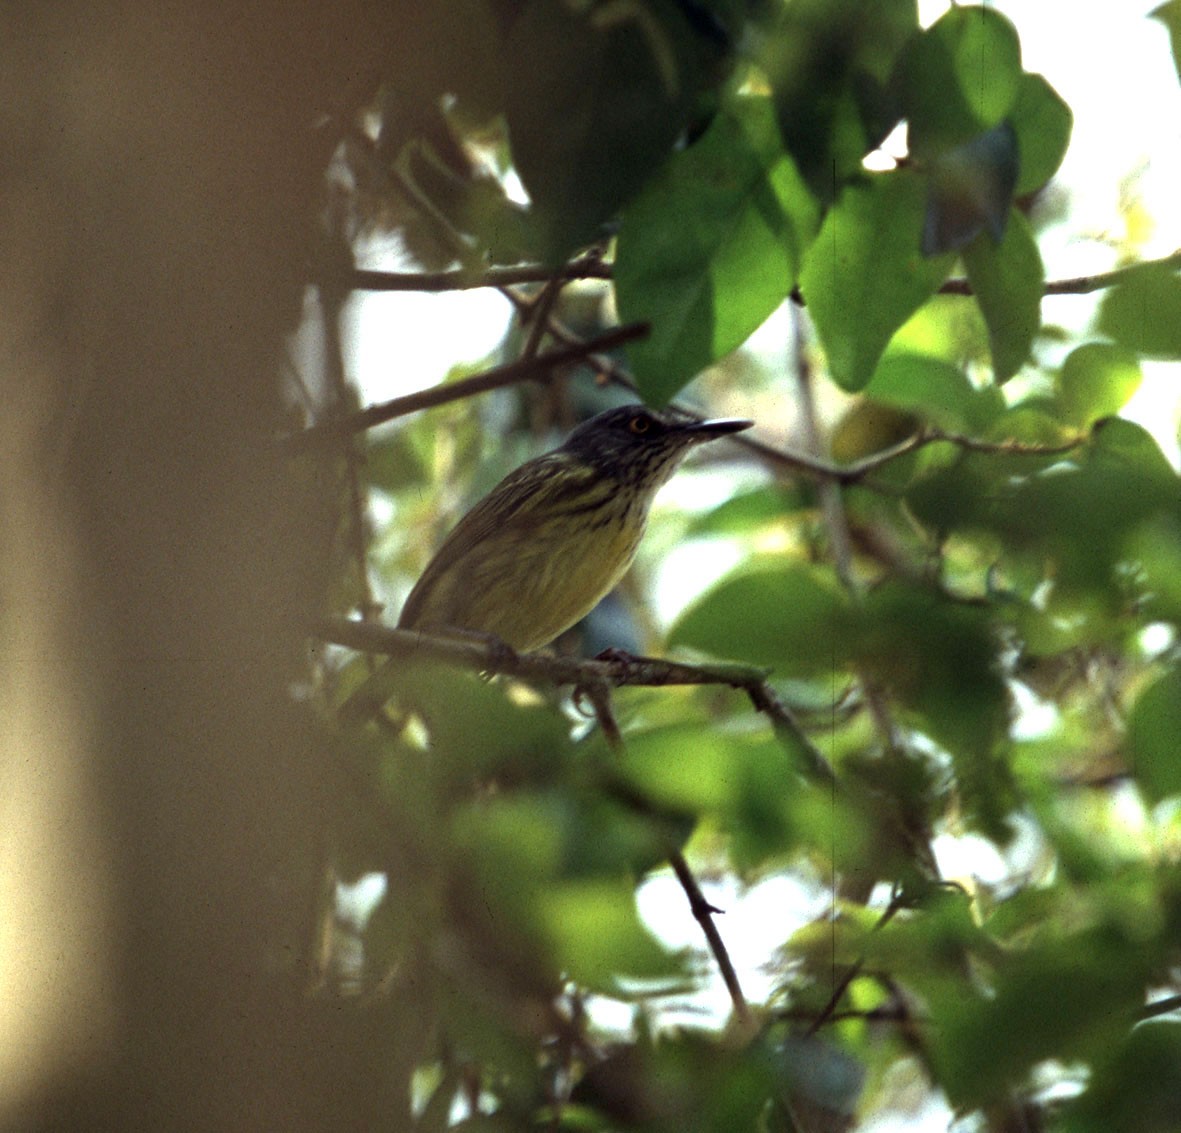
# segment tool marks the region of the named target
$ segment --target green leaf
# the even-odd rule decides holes
[[[1141,788],[1152,803],[1181,792],[1181,669],[1171,668],[1140,694],[1132,710],[1128,725],[1128,741],[1132,767]]]
[[[1158,20],[1165,25],[1168,30],[1174,62],[1179,78],[1181,78],[1181,0],[1168,0],[1149,13],[1150,17]]]
[[[1072,130],[1073,116],[1070,108],[1044,78],[1037,74],[1023,73],[1020,79],[1017,96],[1009,117],[1017,136],[1019,167],[1015,192],[1020,197],[1034,192],[1046,184],[1058,169],[1066,153]]]
[[[924,183],[911,172],[897,171],[870,177],[864,183],[848,186],[829,213],[805,258],[800,284],[808,309],[823,344],[833,379],[847,391],[859,391],[870,379],[883,352],[894,333],[938,288],[949,272],[953,257],[924,258],[919,247],[925,209]]]
[[[993,10],[985,7],[954,7],[912,42],[901,61],[898,79],[903,112],[908,121],[911,154],[923,162],[999,124],[1008,115],[1018,96],[1022,76],[1019,39],[1011,22]]]
[[[710,654],[775,667],[780,674],[804,675],[825,671],[848,655],[850,616],[847,599],[831,573],[800,564],[777,562],[756,565],[722,581],[683,614],[670,632],[670,645],[695,648]]]
[[[1040,325],[1041,302],[1045,280],[1044,269],[1038,248],[1029,224],[1021,213],[1011,210],[1004,238],[997,244],[981,235],[963,252],[968,277],[987,325],[995,380],[1001,384],[1017,372],[1029,356],[1033,341]]]
[[[963,250],[980,232],[988,232],[997,245],[1003,239],[1009,216],[1018,172],[1017,139],[1012,126],[1006,121],[932,158],[928,165],[929,190],[922,245],[924,255]]]
[[[591,990],[614,993],[619,991],[619,977],[643,978],[668,977],[678,973],[678,963],[658,943],[639,919],[632,882],[622,877],[615,880],[587,880],[546,887],[537,897],[537,910],[556,964],[565,975]]]
[[[1063,1133],[1105,1133],[1117,1129],[1122,1133],[1170,1133],[1177,1128],[1177,1106],[1181,1091],[1181,1025],[1171,1021],[1153,1021],[1133,1028],[1121,1035],[1095,1070],[1087,1089],[1078,1099],[1065,1103],[1060,1122],[1054,1126]]]
[[[889,81],[900,52],[919,26],[916,0],[795,0],[779,6],[781,17],[763,41],[758,60],[772,88],[777,118],[786,146],[812,190],[826,203],[831,201],[838,187],[859,171],[862,158],[885,138],[901,116]]]
[[[967,1109],[985,1104],[1024,1084],[1036,1064],[1050,1058],[1065,1060],[1100,1053],[1126,1034],[1127,1023],[1143,1000],[1140,966],[1129,960],[1129,943],[1093,933],[1068,937],[1007,958],[988,996],[974,992],[963,979],[945,982],[930,1002],[934,1031],[939,1036],[931,1051],[938,1078],[953,1105]]]
[[[859,647],[860,660],[905,704],[922,715],[929,734],[956,754],[988,754],[1004,731],[1008,718],[1008,698],[997,660],[998,645],[984,611],[958,605],[923,587],[893,582],[877,588],[867,599],[864,610],[865,619]]]
[[[863,393],[868,398],[912,412],[943,428],[955,431],[981,432],[991,424],[1003,407],[1000,394],[994,389],[977,389],[961,368],[946,361],[917,354],[899,352],[886,354]]]
[[[657,404],[668,400],[699,371],[737,347],[781,304],[795,284],[804,251],[814,236],[819,220],[818,207],[782,147],[768,98],[743,97],[721,112],[697,143],[676,155],[626,210],[618,242],[615,271],[616,294],[622,320],[650,322],[653,331],[647,340],[628,349],[644,399]]]
[[[1080,427],[1088,427],[1099,419],[1116,414],[1125,405],[1141,384],[1142,374],[1135,356],[1118,346],[1102,343],[1087,343],[1075,349],[1066,359],[1057,377],[1057,399],[1061,406],[1065,420]]]
[[[676,8],[661,6],[653,12],[643,5],[618,5],[612,18],[599,18],[599,10],[547,0],[529,0],[514,20],[507,45],[512,81],[508,83],[505,110],[515,166],[530,196],[543,258],[556,262],[600,234],[600,229],[662,164],[689,121],[700,89],[708,78],[708,59],[701,56],[700,43]]]
[[[1125,280],[1110,291],[1104,299],[1100,309],[1099,324],[1101,331],[1129,349],[1141,355],[1169,359],[1181,358],[1181,280],[1175,268],[1167,264],[1148,264],[1129,272]]]

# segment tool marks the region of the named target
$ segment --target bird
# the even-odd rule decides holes
[[[398,628],[440,632],[452,631],[491,639],[521,653],[542,648],[584,617],[617,584],[632,563],[644,533],[652,500],[693,447],[750,428],[754,422],[743,419],[695,420],[674,412],[633,404],[604,411],[577,426],[561,446],[518,467],[471,508],[444,539],[405,601]]]

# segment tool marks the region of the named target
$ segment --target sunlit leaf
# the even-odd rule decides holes
[[[1057,171],[1066,153],[1072,130],[1073,116],[1070,108],[1041,75],[1025,73],[1020,78],[1016,100],[1008,116],[1016,133],[1019,162],[1018,176],[1015,191],[1018,196],[1029,194],[1043,187]]]
[[[1041,257],[1029,224],[1020,212],[1011,209],[1003,239],[998,241],[978,236],[963,253],[968,276],[987,325],[995,380],[1001,384],[1015,374],[1027,359],[1040,324],[1041,304],[1045,277]]]
[[[1139,354],[1168,359],[1181,358],[1181,278],[1174,267],[1166,264],[1151,264],[1136,269],[1106,295],[1100,309],[1099,328],[1121,345]]]
[[[976,388],[969,380],[963,369],[941,359],[901,351],[888,353],[879,364],[864,392],[867,397],[910,411],[947,430],[981,432],[994,420],[1003,407],[1001,396],[994,390]]]
[[[774,561],[752,567],[721,582],[685,612],[670,632],[670,644],[689,646],[720,657],[774,666],[779,673],[800,675],[824,671],[848,655],[850,626],[848,600],[830,572],[797,564]]]
[[[1118,413],[1140,386],[1142,375],[1135,356],[1117,346],[1101,343],[1086,343],[1073,351],[1065,360],[1057,378],[1057,394],[1067,420],[1082,427],[1090,426],[1096,420]]]
[[[895,331],[937,290],[951,268],[952,256],[924,257],[919,248],[925,210],[925,195],[921,179],[906,171],[869,177],[864,183],[848,186],[826,218],[805,259],[799,284],[825,350],[832,376],[845,390],[858,391],[869,381],[880,357]]]
[[[803,254],[818,225],[818,208],[783,149],[768,98],[737,98],[692,146],[673,157],[665,169],[626,210],[618,243],[615,278],[621,317],[626,321],[647,320],[653,328],[648,339],[628,349],[641,390],[650,403],[664,403],[701,369],[740,345],[782,302],[795,284]]]
[[[1181,736],[1181,670],[1172,667],[1141,693],[1137,699],[1128,722],[1128,741],[1131,766],[1139,784],[1151,801],[1155,802],[1167,796],[1181,793],[1181,748],[1178,741]]]
[[[1001,123],[1015,103],[1021,86],[1020,44],[1014,25],[992,8],[965,6],[950,9],[910,45],[900,66],[900,89],[904,113],[909,123],[910,152],[921,160],[928,160]]]

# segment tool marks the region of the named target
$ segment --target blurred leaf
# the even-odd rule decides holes
[[[752,867],[788,849],[793,829],[791,795],[800,789],[790,771],[794,766],[777,742],[708,729],[703,722],[648,729],[630,734],[619,770],[633,788],[658,809],[704,817],[729,834],[735,841],[735,856],[742,867]]]
[[[798,564],[775,562],[755,565],[720,582],[680,617],[669,634],[670,646],[688,646],[716,656],[776,667],[780,673],[803,675],[827,670],[847,656],[851,623],[847,599],[831,572]]]
[[[780,7],[780,19],[764,40],[758,59],[772,87],[777,119],[785,144],[810,187],[823,202],[831,201],[838,187],[859,171],[862,158],[882,141],[902,116],[888,81],[900,51],[918,27],[917,3],[911,0],[798,0]]]
[[[1023,73],[1020,78],[1016,100],[1008,116],[1016,133],[1019,168],[1015,191],[1018,196],[1024,196],[1043,187],[1057,171],[1066,153],[1072,130],[1073,116],[1069,107],[1046,80],[1039,74]]]
[[[619,977],[642,978],[670,977],[681,973],[679,962],[662,948],[639,919],[633,886],[629,879],[622,877],[616,880],[573,881],[548,887],[533,896],[557,966],[572,979],[589,989],[611,994],[619,991]]]
[[[510,28],[507,45],[513,81],[508,85],[505,106],[515,166],[530,196],[544,260],[558,262],[576,248],[598,237],[602,227],[663,163],[691,119],[700,91],[717,78],[712,71],[722,57],[720,47],[695,33],[676,4],[617,4],[612,12],[543,0],[528,0]]]
[[[695,144],[677,154],[626,210],[617,248],[615,278],[620,314],[624,321],[649,321],[653,331],[647,340],[628,348],[640,388],[647,401],[660,404],[674,396],[696,373],[740,345],[781,304],[794,286],[803,254],[819,223],[818,208],[783,149],[768,98],[745,97],[733,101]]]
[[[432,774],[450,777],[458,788],[467,789],[482,776],[494,775],[512,780],[527,777],[536,784],[559,773],[573,749],[568,720],[553,705],[515,697],[508,682],[490,682],[468,673],[433,664],[401,664],[397,667],[397,687],[400,697],[424,717],[432,741]]]
[[[1176,70],[1181,79],[1181,0],[1167,0],[1149,13],[1150,17],[1158,20],[1166,26],[1169,34],[1172,53]]]
[[[1005,837],[1004,820],[1012,804],[1009,774],[999,757],[998,746],[1007,733],[1009,698],[1000,670],[998,642],[987,611],[954,602],[919,586],[888,582],[871,593],[864,606],[864,627],[859,645],[859,660],[882,688],[890,690],[900,703],[919,715],[923,730],[953,755],[965,810],[977,826],[999,840]]]
[[[1101,418],[1117,414],[1141,385],[1142,375],[1135,356],[1117,346],[1101,343],[1086,343],[1074,350],[1065,360],[1057,378],[1057,395],[1067,422],[1086,428]]]
[[[864,392],[866,397],[910,411],[938,426],[953,431],[982,432],[1003,409],[1003,400],[995,389],[974,387],[961,367],[939,359],[911,353],[889,352],[880,362]]]
[[[1133,707],[1128,723],[1129,761],[1138,783],[1151,803],[1155,803],[1168,796],[1181,793],[1181,670],[1175,667],[1170,669],[1140,693]]]
[[[1099,329],[1122,346],[1138,354],[1169,359],[1181,358],[1181,280],[1175,268],[1167,264],[1148,264],[1129,272],[1125,280],[1107,293],[1100,306]]]
[[[1087,1089],[1082,1096],[1066,1103],[1060,1122],[1055,1127],[1066,1133],[1106,1133],[1117,1128],[1122,1133],[1174,1133],[1177,1127],[1178,1101],[1181,1096],[1181,1023],[1157,1021],[1143,1024],[1115,1038],[1106,1057],[1100,1060]]]
[[[783,522],[786,517],[810,504],[808,490],[803,484],[774,484],[740,492],[721,504],[693,518],[686,529],[686,538],[728,535],[748,535],[765,526]]]
[[[951,267],[952,257],[924,258],[918,246],[925,208],[922,181],[908,171],[869,176],[864,183],[848,186],[822,223],[821,231],[805,257],[800,286],[824,348],[833,379],[844,389],[857,392],[868,383],[892,334],[938,289]]]
[[[964,261],[977,301],[987,323],[995,381],[1002,384],[1015,374],[1029,357],[1032,344],[1040,326],[1042,297],[1045,279],[1041,257],[1029,224],[1020,212],[1012,209],[1003,239],[995,243],[980,236],[964,251]]]
[[[741,1047],[703,1032],[681,1031],[662,1036],[659,1041],[643,1040],[615,1050],[591,1067],[573,1090],[572,1101],[609,1119],[607,1125],[589,1127],[657,1133],[726,1133],[763,1128],[770,1099],[776,1095],[778,1080],[774,1061],[760,1042]]]
[[[1011,124],[1005,121],[987,131],[932,157],[928,164],[929,188],[921,248],[929,256],[965,249],[981,232],[988,232],[994,244],[1000,244],[1005,235],[1018,174],[1017,138]]]
[[[998,970],[989,995],[970,991],[966,979],[957,989],[949,983],[930,1001],[936,1039],[931,1050],[939,1082],[954,1107],[972,1108],[990,1102],[1025,1084],[1035,1065],[1047,1059],[1069,1060],[1094,1055],[1121,1040],[1142,999],[1143,970],[1126,956],[1127,942],[1097,932],[1076,934],[1009,955]]]
[[[1012,109],[1021,87],[1020,41],[1011,22],[991,8],[966,6],[952,8],[910,44],[900,63],[898,81],[903,113],[909,124],[909,148],[914,158],[925,162],[1000,124]]]

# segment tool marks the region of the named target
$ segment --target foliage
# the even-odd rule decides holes
[[[745,488],[689,525],[670,513],[650,541],[722,540],[741,560],[721,581],[695,593],[666,633],[668,647],[772,670],[770,686],[792,711],[761,716],[741,694],[717,685],[615,690],[621,750],[553,689],[398,660],[377,679],[359,655],[320,671],[336,756],[354,786],[355,808],[337,817],[338,866],[347,877],[383,873],[386,895],[363,929],[362,986],[418,1003],[382,1032],[388,1066],[405,1077],[408,1129],[830,1130],[891,1109],[904,1082],[915,1081],[989,1128],[1173,1129],[1181,1088],[1175,1020],[1144,1021],[1148,1001],[1174,991],[1181,962],[1181,879],[1176,828],[1181,691],[1181,483],[1151,435],[1119,414],[1142,381],[1141,359],[1181,359],[1181,289],[1175,260],[1115,272],[1092,329],[1058,352],[1045,331],[1037,198],[1063,160],[1072,113],[1045,79],[1023,69],[1018,29],[989,7],[957,6],[926,29],[908,0],[439,0],[394,6],[413,28],[413,67],[392,66],[375,104],[381,128],[349,151],[362,223],[393,223],[424,268],[460,267],[466,282],[505,264],[605,266],[620,321],[650,321],[651,335],[627,355],[641,397],[662,404],[711,366],[710,390],[758,406],[783,391],[783,374],[745,370],[732,353],[777,309],[791,302],[799,332],[791,386],[841,410],[827,426],[838,461],[780,453],[766,464],[778,482]],[[774,987],[729,1020],[676,1026],[668,1012],[706,982],[715,960],[671,948],[640,914],[636,891],[681,852],[697,868],[747,884],[786,874],[829,895],[833,916],[804,924],[772,909],[763,928]],[[397,522],[373,542],[372,564],[395,595],[436,537],[455,482],[505,473],[522,454],[484,438],[522,417],[522,396],[506,395],[489,411],[452,407],[368,443],[370,488],[392,503]],[[602,311],[550,286],[514,299],[551,333],[593,329]],[[1004,868],[997,882],[938,877],[932,846],[987,845]],[[903,121],[910,154],[892,169],[868,168],[863,160]],[[836,768],[835,785],[801,773],[800,751],[820,747]],[[551,400],[581,413],[603,395],[554,384]],[[643,641],[652,627],[633,617],[613,641]],[[529,203],[511,201],[500,173],[519,175]],[[1176,3],[1157,12],[1177,33]]]

